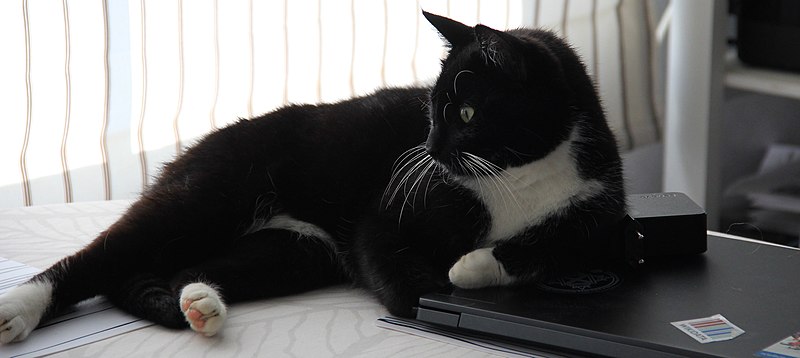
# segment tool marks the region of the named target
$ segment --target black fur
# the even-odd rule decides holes
[[[290,106],[251,120],[244,120],[210,134],[166,167],[157,179],[116,223],[80,252],[66,258],[33,279],[50,281],[54,286],[51,313],[95,295],[107,295],[118,307],[168,327],[187,327],[178,305],[179,290],[188,283],[199,281],[215,284],[228,303],[294,293],[336,283],[351,282],[372,292],[394,314],[409,317],[419,295],[448,286],[448,270],[463,255],[484,245],[494,246],[493,255],[520,284],[532,281],[549,265],[591,255],[597,247],[592,240],[625,211],[620,158],[594,88],[580,60],[569,46],[549,32],[534,30],[497,31],[484,26],[471,27],[425,13],[452,46],[434,88],[383,89],[371,95],[333,104]],[[581,179],[603,183],[595,193],[575,198],[514,235],[497,242],[486,241],[492,222],[491,214],[476,192],[463,183],[472,177],[497,175],[501,170],[541,160],[570,138],[575,138],[571,148]],[[281,214],[316,225],[331,236],[332,242],[320,237],[303,237],[292,231],[258,226]],[[464,164],[464,153],[474,154],[495,166],[479,171]],[[462,117],[468,107],[475,111],[467,123]]]

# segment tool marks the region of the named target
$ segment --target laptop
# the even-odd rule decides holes
[[[762,353],[784,349],[799,355],[800,340],[800,250],[708,232],[706,253],[651,260],[638,268],[614,267],[564,274],[550,278],[534,286],[522,288],[495,288],[476,290],[454,289],[421,297],[417,314],[418,320],[461,332],[512,340],[521,344],[577,356],[643,357],[751,357],[757,354],[776,357],[792,357]],[[709,335],[726,334],[725,340],[702,343],[691,335],[691,329],[680,329],[671,323],[697,319],[720,320],[724,323],[704,333]]]

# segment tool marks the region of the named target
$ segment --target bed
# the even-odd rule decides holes
[[[225,328],[216,337],[206,338],[189,330],[177,331],[151,325],[105,339],[56,353],[54,357],[147,357],[266,356],[274,357],[281,356],[325,357],[331,356],[366,357],[388,356],[407,357],[433,356],[440,357],[463,357],[486,356],[486,353],[408,334],[380,328],[376,325],[377,319],[387,314],[384,308],[371,298],[368,293],[346,286],[338,286],[289,297],[232,305]],[[62,257],[79,249],[122,214],[131,202],[126,200],[105,201],[44,205],[0,210],[0,257],[40,269],[45,269]],[[3,347],[0,347],[0,356],[4,356]],[[34,331],[30,337],[35,337],[38,332]]]

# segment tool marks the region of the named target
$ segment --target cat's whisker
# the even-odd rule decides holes
[[[511,185],[509,181],[509,177],[515,180],[519,179],[509,173],[505,170],[496,166],[497,174],[495,177],[498,182],[505,188],[505,191],[516,206],[518,210],[522,210],[522,206],[518,200],[515,190],[511,190]]]
[[[404,203],[410,205],[413,209],[414,205],[416,196],[415,189],[424,174],[428,164],[428,157],[423,157],[425,158],[420,159],[417,165],[415,165],[414,171],[410,174],[405,182],[404,187]],[[412,175],[416,175],[415,176],[412,181]],[[412,183],[408,186],[409,182]]]
[[[435,164],[432,158],[429,156],[423,161],[429,162],[419,174],[412,185],[411,189],[413,192],[412,202],[411,205],[413,209],[416,204],[416,199],[418,195],[419,188],[421,187],[421,183],[428,172]],[[423,199],[425,195],[425,192],[423,192]],[[416,186],[416,190],[414,189]],[[423,204],[425,201],[423,200]]]
[[[475,169],[477,176],[476,178],[479,182],[485,180],[493,184],[499,196],[502,201],[504,206],[508,209],[508,203],[505,196],[503,191],[498,184],[496,178],[495,180],[497,174],[490,169],[485,165],[478,159],[479,157],[466,153],[468,161]],[[476,172],[480,171],[480,173]]]
[[[423,194],[423,204],[426,208],[427,206],[427,196],[430,191],[430,187],[433,177],[437,174],[436,171],[441,168],[440,167],[431,156],[431,172],[429,176],[428,174],[428,178]]]
[[[431,107],[432,103],[433,102],[429,99],[427,100],[419,99],[420,104],[420,108],[421,110],[425,110]]]
[[[442,110],[442,116],[445,123],[449,123],[447,119],[447,107],[453,103],[449,102],[445,104],[443,109]]]
[[[476,156],[470,153],[466,153],[473,156],[474,156],[477,160],[494,169],[496,173],[501,174],[510,178],[514,180],[518,180],[519,178],[508,172],[508,171],[501,167],[495,164],[490,161],[478,156]]]
[[[405,195],[404,201],[401,206],[398,218],[398,224],[402,219],[404,210],[407,203],[413,210],[416,204],[416,199],[418,195],[418,189],[426,173],[436,164],[431,156],[425,155],[415,166],[413,171],[416,173],[416,177],[407,191],[404,191]],[[405,181],[407,183],[411,176],[408,176]],[[418,169],[424,167],[421,172],[417,172]],[[408,195],[412,196],[410,200]]]
[[[397,186],[388,201],[387,206],[392,202],[403,182],[408,179],[404,177],[413,172],[413,168],[416,162],[429,155],[426,154],[422,146],[418,146],[410,149],[405,152],[395,161],[395,165],[393,167],[393,174],[383,194],[383,198],[386,198],[392,190],[393,185],[399,176],[403,173],[403,177],[397,184]],[[408,168],[410,165],[412,168],[404,173],[404,169]]]
[[[519,129],[527,134],[537,141],[543,141],[544,139],[539,133],[532,130],[528,128],[523,127],[519,127]]]
[[[476,163],[474,164],[481,166],[487,172],[494,182],[498,183],[503,188],[497,187],[498,191],[502,197],[505,206],[505,194],[507,193],[509,198],[513,201],[517,208],[521,209],[522,207],[508,182],[509,177],[510,179],[519,180],[517,178],[504,169],[489,161],[481,157],[468,153],[464,153]]]
[[[418,153],[418,154],[411,156],[411,154],[408,155],[407,158],[403,158],[403,161],[396,164],[393,167],[392,175],[390,179],[386,189],[384,192],[384,196],[386,196],[399,176],[403,173],[403,169],[407,167],[416,161],[422,155]],[[399,164],[402,163],[402,165]]]
[[[510,187],[507,177],[508,175],[506,171],[506,174],[499,173],[494,177],[497,182],[505,189],[505,192],[511,200],[515,205],[517,209],[522,210],[522,206],[518,200],[516,195],[514,191]]]
[[[410,148],[404,152],[397,158],[393,164],[392,169],[393,172],[396,172],[400,164],[406,161],[413,156],[417,156],[421,154],[425,149],[423,144]]]
[[[533,155],[524,153],[513,149],[505,145],[504,149],[509,152],[511,153],[519,159],[521,160],[525,160],[525,157],[529,158],[533,158],[534,157]]]
[[[384,193],[384,198],[388,197],[385,208],[388,208],[395,199],[400,190],[405,186],[405,182],[408,178],[410,171],[405,173],[401,179],[393,186],[394,181],[393,179],[387,187],[385,195]]]
[[[408,193],[407,187],[408,181],[417,171],[421,167],[425,164],[426,155],[421,155],[419,156],[415,156],[414,161],[416,162],[405,173],[398,183],[394,191],[389,199],[387,206],[393,202],[397,195],[400,190],[403,189],[404,193]]]
[[[400,208],[400,212],[398,220],[402,220],[402,216],[406,205],[414,207],[424,178],[428,175],[428,182],[425,187],[425,191],[422,198],[426,201],[427,191],[433,176],[427,174],[436,169],[440,169],[438,165],[431,156],[425,152],[424,147],[421,145],[410,149],[402,155],[395,167],[397,167],[387,188],[384,193],[384,198],[389,197],[385,207],[388,208],[395,200],[402,189],[402,194],[404,198]]]
[[[459,76],[465,73],[469,73],[474,75],[474,72],[470,70],[461,70],[461,71],[457,73],[455,77],[454,76],[453,85],[454,95],[458,95],[457,87],[457,83]]]
[[[478,183],[479,191],[484,192],[482,183],[481,176],[476,170],[473,163],[468,160],[469,157],[459,157],[459,163],[462,169],[470,173],[472,177]]]
[[[397,174],[405,176],[413,173],[415,169],[414,168],[418,163],[424,159],[428,154],[422,151],[409,158],[406,163],[397,170]]]
[[[493,167],[496,172],[496,177],[500,184],[504,187],[510,198],[514,201],[518,208],[521,208],[521,206],[517,199],[517,197],[514,190],[511,189],[511,184],[509,179],[512,179],[516,181],[520,179],[518,178],[507,171],[499,167],[495,166]]]

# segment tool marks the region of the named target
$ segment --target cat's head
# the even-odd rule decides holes
[[[481,25],[471,27],[447,18],[423,12],[428,21],[436,28],[449,45],[449,53],[442,63],[442,70],[431,93],[430,117],[431,127],[425,147],[429,155],[453,174],[464,176],[489,174],[485,171],[467,169],[464,164],[468,156],[477,156],[503,169],[520,166],[543,158],[569,137],[574,125],[571,109],[574,105],[574,96],[567,82],[560,57],[564,51],[573,51],[562,41],[547,31],[524,29],[501,31]]]

